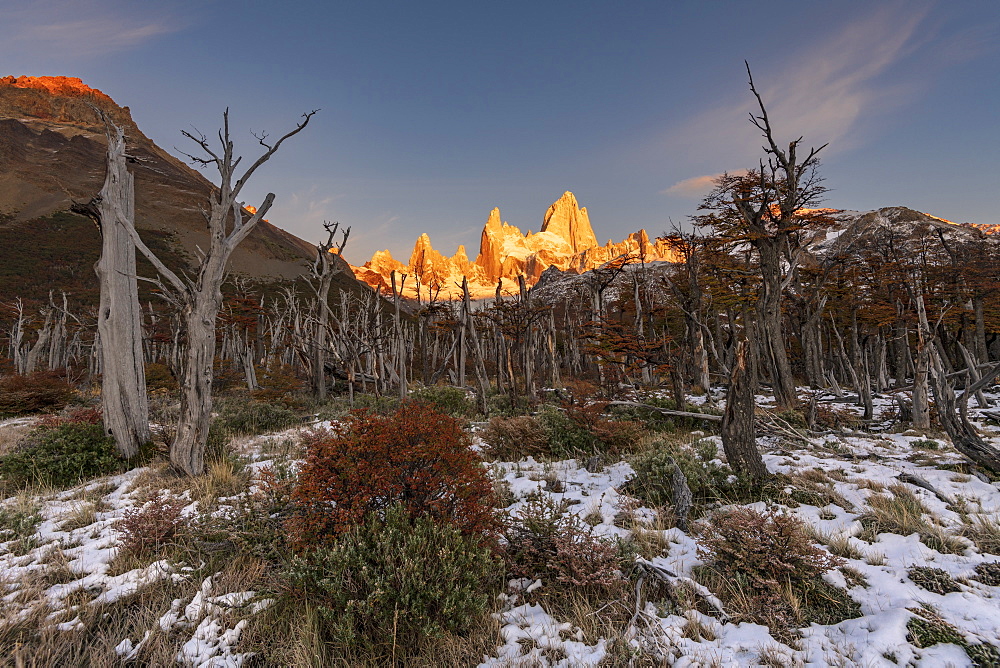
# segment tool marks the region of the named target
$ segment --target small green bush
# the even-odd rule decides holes
[[[922,439],[911,442],[911,446],[915,448],[933,450],[939,450],[940,445],[937,441],[930,439]]]
[[[332,545],[311,551],[306,557],[294,559],[288,575],[293,588],[317,602],[324,629],[332,641],[345,644],[365,643],[381,646],[414,647],[423,638],[461,632],[487,611],[490,600],[499,587],[500,565],[488,547],[482,546],[476,537],[463,535],[457,528],[425,516],[412,518],[405,508],[397,504],[388,508],[382,517],[374,513],[345,533]]]
[[[628,420],[640,422],[646,428],[652,431],[664,433],[695,429],[711,429],[714,423],[692,418],[666,415],[660,411],[638,406],[612,406],[610,412],[617,420]],[[638,398],[637,402],[648,406],[670,410],[677,410],[676,402],[672,399],[660,397]],[[693,413],[718,414],[717,410],[711,408],[688,404],[683,410]]]
[[[293,411],[283,406],[274,404],[253,401],[237,403],[230,402],[224,405],[212,425],[228,435],[253,435],[278,431],[292,427],[300,422],[298,415]]]
[[[99,424],[84,422],[67,422],[50,427],[40,427],[27,437],[24,444],[16,451],[0,458],[0,480],[19,488],[35,485],[66,487],[76,484],[83,480],[122,471],[125,463],[116,453],[113,439],[104,435],[103,427]]]
[[[976,667],[990,667],[1000,665],[1000,649],[988,643],[974,644],[969,642],[965,635],[957,628],[941,619],[938,615],[928,610],[915,611],[919,616],[912,617],[907,624],[908,640],[919,648],[924,648],[939,644],[954,644],[962,648]]]
[[[908,569],[907,574],[910,580],[919,586],[925,589],[939,594],[943,594],[961,591],[961,588],[955,580],[945,571],[941,569],[930,567],[919,567],[915,566]]]
[[[465,390],[457,387],[437,385],[417,388],[410,393],[409,400],[428,403],[437,410],[452,417],[462,419],[471,419],[479,415],[474,401],[469,398]]]
[[[603,417],[600,405],[581,407],[568,406],[561,409],[547,405],[542,407],[537,416],[493,417],[483,435],[487,453],[496,459],[515,460],[530,456],[555,459],[584,458],[599,454],[619,455],[636,444],[644,432],[638,422],[609,420]]]
[[[720,499],[720,490],[728,486],[727,481],[732,472],[715,459],[716,450],[714,442],[706,441],[711,448],[701,445],[698,450],[693,447],[670,444],[663,444],[633,459],[631,463],[636,475],[629,481],[628,492],[652,507],[673,504],[672,491],[672,479],[674,462],[686,476],[694,503],[703,505]]]
[[[0,542],[24,539],[33,535],[38,525],[42,520],[40,513],[40,507],[36,505],[25,506],[19,507],[15,505],[0,507]]]
[[[975,575],[971,578],[980,582],[988,586],[1000,586],[1000,562],[987,562],[976,565],[975,570]]]

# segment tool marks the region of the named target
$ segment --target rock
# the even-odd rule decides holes
[[[470,263],[463,245],[450,259],[433,248],[427,234],[418,237],[408,265],[396,262],[387,251],[380,251],[361,267],[354,267],[356,277],[378,289],[386,289],[392,271],[418,276],[422,286],[437,286],[439,299],[461,299],[460,285],[463,277],[468,278],[470,291],[474,297],[493,296],[499,280],[506,286],[516,286],[519,276],[524,276],[527,284],[533,287],[549,269],[583,273],[624,255],[651,260],[672,260],[672,250],[663,242],[651,242],[644,229],[632,234],[623,241],[600,246],[592,228],[586,207],[580,207],[573,193],[567,191],[547,209],[539,233],[522,233],[520,229],[502,220],[499,208],[492,209],[481,234],[479,253],[475,261]],[[409,281],[406,287],[407,296],[415,296],[416,281]]]

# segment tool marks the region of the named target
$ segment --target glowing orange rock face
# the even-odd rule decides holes
[[[0,85],[6,85],[11,87],[44,90],[53,95],[68,97],[77,97],[92,96],[111,101],[109,97],[101,91],[90,87],[83,83],[81,79],[77,77],[53,76],[44,76],[38,77],[30,76],[8,77],[0,77]]]
[[[419,237],[407,265],[397,261],[386,251],[380,251],[362,266],[353,268],[357,278],[377,289],[386,290],[392,273],[409,276],[403,292],[408,296],[415,296],[419,288],[427,296],[429,290],[440,299],[461,299],[460,284],[467,278],[472,297],[493,296],[499,280],[505,287],[516,290],[518,276],[523,276],[528,285],[534,285],[547,268],[583,273],[623,256],[650,261],[660,260],[677,261],[676,253],[663,241],[651,241],[643,229],[631,235],[621,242],[599,245],[590,223],[586,208],[580,207],[572,193],[567,192],[546,211],[539,233],[522,233],[520,229],[501,220],[499,208],[492,210],[482,232],[479,253],[475,261],[470,262],[463,246],[450,258],[432,248],[429,236],[425,234]]]

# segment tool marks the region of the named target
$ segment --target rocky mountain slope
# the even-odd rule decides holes
[[[135,156],[136,225],[143,237],[171,264],[183,268],[208,241],[202,211],[212,186],[208,179],[153,143],[135,124],[128,108],[117,105],[110,97],[72,77],[7,77],[0,78],[0,256],[11,271],[0,271],[0,286],[12,296],[28,296],[13,281],[31,274],[36,278],[24,290],[66,289],[67,284],[79,279],[81,286],[73,286],[79,293],[86,290],[101,242],[90,221],[67,212],[72,201],[86,201],[99,192],[105,176],[106,144],[104,127],[93,107],[101,110],[126,130],[129,153]],[[315,253],[313,245],[270,224],[262,223],[232,255],[231,270],[257,280],[294,279],[300,276]],[[63,270],[52,273],[53,261]],[[348,272],[345,279],[354,283]]]
[[[641,230],[616,243],[610,240],[602,247],[598,242],[585,207],[580,207],[573,193],[567,191],[547,209],[539,233],[522,233],[519,228],[501,220],[500,208],[492,209],[482,232],[479,253],[474,262],[470,261],[464,246],[460,246],[454,256],[448,257],[434,249],[427,233],[419,236],[407,264],[394,259],[387,250],[376,252],[370,260],[360,267],[353,267],[357,278],[382,291],[390,289],[392,271],[407,277],[403,292],[408,296],[416,296],[419,284],[422,295],[435,292],[441,300],[461,297],[460,284],[467,277],[472,297],[486,297],[494,294],[500,281],[503,290],[517,290],[518,276],[524,276],[529,286],[536,284],[544,271],[552,267],[573,274],[589,271],[623,255],[642,256],[648,261],[673,259],[673,254],[665,243],[650,239],[645,230]]]
[[[965,223],[961,224],[901,206],[895,206],[864,212],[834,209],[825,211],[831,226],[813,233],[806,241],[806,253],[799,258],[803,266],[815,266],[825,258],[832,256],[854,256],[862,250],[894,247],[902,254],[922,252],[933,254],[941,254],[946,252],[939,240],[942,236],[950,249],[961,257],[966,257],[970,248],[989,248],[1000,254],[1000,225]],[[536,281],[532,291],[533,299],[552,304],[576,297],[589,298],[588,276],[584,273],[575,271],[560,271],[557,266],[547,269]],[[654,275],[668,271],[669,264],[654,261],[641,265],[637,263],[631,265],[612,282],[605,292],[605,299],[613,301],[621,289],[632,291],[632,273],[640,270]]]

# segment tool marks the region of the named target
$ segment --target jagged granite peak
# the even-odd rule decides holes
[[[566,191],[560,198],[549,207],[544,217],[541,229],[541,233],[549,232],[559,236],[569,244],[573,253],[578,253],[599,245],[591,225],[587,209],[579,207],[577,200],[572,192]]]
[[[533,285],[548,268],[576,273],[588,271],[625,254],[641,257],[648,261],[673,259],[670,249],[662,242],[651,243],[647,234],[642,230],[617,243],[610,241],[604,246],[598,245],[586,208],[581,208],[572,192],[566,192],[545,211],[541,231],[522,233],[519,228],[502,220],[499,208],[492,209],[482,230],[479,252],[475,262],[469,262],[463,245],[450,259],[433,248],[428,235],[423,234],[417,239],[405,273],[419,279],[420,286],[435,286],[441,299],[452,299],[461,297],[457,287],[464,277],[469,279],[470,290],[477,298],[494,294],[498,282],[503,281],[505,285],[515,286],[519,276],[524,276],[528,285]],[[355,270],[357,277],[376,288],[384,289],[393,270],[400,272],[400,263],[388,263],[383,256],[374,258]],[[409,296],[415,293],[417,281],[409,281],[406,292]],[[375,256],[389,253],[383,250]]]

